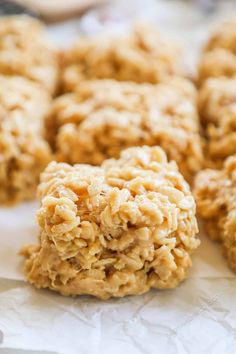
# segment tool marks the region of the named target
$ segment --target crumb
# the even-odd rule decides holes
[[[0,204],[11,203],[34,198],[40,173],[45,167],[51,159],[51,151],[49,145],[42,137],[43,117],[48,109],[50,101],[48,94],[43,91],[39,86],[28,80],[22,77],[12,76],[0,76],[0,178]]]
[[[236,157],[231,155],[225,162],[222,170],[218,170],[208,169],[203,171],[198,174],[195,183],[195,194],[199,216],[202,217],[205,223],[208,234],[214,240],[222,242],[224,252],[230,268],[236,271],[236,243],[235,236],[236,224],[235,220],[236,214]]]
[[[81,83],[76,92],[64,95],[55,100],[46,121],[47,138],[56,153],[58,161],[73,163],[88,163],[94,165],[99,165],[105,159],[119,156],[121,150],[133,146],[150,145],[148,146],[159,145],[166,151],[168,158],[176,160],[182,173],[190,181],[195,173],[201,168],[202,156],[198,116],[196,110],[196,92],[194,87],[189,81],[179,78],[173,78],[167,82],[155,85],[118,82],[113,80],[88,81]]]
[[[146,25],[140,25],[135,27],[129,35],[116,37],[112,36],[108,37],[85,37],[80,37],[73,47],[64,54],[64,69],[62,77],[62,84],[65,91],[73,91],[82,80],[97,79],[114,79],[120,81],[131,81],[141,83],[146,82],[153,83],[157,83],[171,75],[184,75],[183,62],[180,49],[172,42],[166,39],[162,38],[156,29]]]
[[[41,22],[28,16],[18,16],[1,17],[0,22],[0,48],[1,52],[0,61],[0,74],[23,76],[41,85],[45,89],[52,94],[55,92],[57,86],[58,76],[57,58],[49,44],[46,37],[46,32]]]
[[[165,152],[159,147],[129,148],[122,152],[120,159],[106,160],[101,166],[79,165],[71,166],[64,163],[51,162],[41,176],[41,182],[38,188],[38,194],[41,201],[41,206],[37,214],[38,223],[40,227],[39,246],[24,248],[22,253],[26,258],[25,268],[27,279],[38,288],[49,288],[65,295],[75,295],[88,294],[104,299],[144,293],[151,288],[174,288],[184,279],[191,264],[190,253],[201,243],[195,236],[198,230],[195,215],[195,202],[188,185],[180,173],[175,162],[168,162]]]

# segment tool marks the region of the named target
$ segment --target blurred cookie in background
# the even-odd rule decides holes
[[[203,159],[201,141],[199,130],[199,123],[196,106],[196,89],[189,80],[173,76],[162,83],[154,85],[148,84],[138,84],[134,82],[121,82],[113,80],[90,80],[82,82],[77,88],[76,92],[63,95],[55,99],[46,118],[46,130],[47,138],[59,161],[71,163],[89,163],[93,165],[100,165],[104,159],[113,157],[117,158],[122,150],[129,147],[147,145],[151,146],[158,145],[162,147],[167,154],[168,158],[175,160],[186,179],[190,182],[194,175],[201,167]]]
[[[180,46],[173,41],[161,35],[155,27],[145,23],[139,23],[125,34],[106,36],[102,35],[98,36],[83,36],[78,38],[70,50],[64,52],[62,79],[63,91],[72,91],[79,85],[81,81],[93,79],[114,79],[120,81],[133,81],[139,83],[158,83],[170,76],[174,75],[183,76],[187,75],[182,55]]]
[[[57,88],[58,74],[57,54],[54,52],[53,48],[48,40],[44,26],[41,22],[29,16],[23,15],[18,16],[12,16],[0,17],[0,50],[1,54],[0,59],[0,74],[9,75],[19,75],[37,83],[38,84],[51,94],[54,94]]]
[[[206,167],[222,168],[225,159],[230,156],[236,153],[235,142],[236,144],[236,51],[236,18],[235,17],[217,26],[210,36],[200,59],[198,74],[199,94],[198,103],[200,116],[206,141]]]
[[[9,204],[25,200],[29,200],[34,198],[37,185],[41,171],[45,168],[52,158],[50,148],[46,141],[43,138],[43,118],[50,104],[50,99],[48,94],[41,89],[38,85],[23,77],[17,76],[8,76],[0,75],[0,204]]]

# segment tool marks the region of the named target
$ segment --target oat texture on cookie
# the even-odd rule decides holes
[[[202,158],[201,140],[199,133],[199,123],[196,108],[196,92],[194,86],[187,80],[175,77],[157,85],[147,84],[140,84],[129,82],[120,82],[112,80],[104,80],[88,81],[81,83],[75,92],[63,95],[55,100],[46,119],[46,126],[47,138],[55,152],[58,161],[73,163],[86,163],[98,165],[105,159],[119,156],[121,150],[129,147],[147,145],[151,146],[158,145],[164,149],[170,159],[174,159],[178,164],[182,172],[189,182],[195,173],[201,168]]]
[[[43,121],[43,117],[48,109],[50,100],[48,94],[44,92],[38,85],[22,77],[14,76],[0,76],[0,204],[16,202],[22,200],[32,199],[34,196],[40,173],[51,159],[51,151],[49,145],[42,137]]]
[[[64,91],[73,91],[83,80],[100,79],[114,79],[120,81],[127,81],[157,83],[161,81],[168,76],[173,75],[182,75],[185,73],[183,61],[180,48],[172,41],[161,36],[158,31],[154,28],[145,24],[138,24],[128,35],[108,36],[80,37],[71,49],[65,52],[64,57],[64,68],[62,76],[62,83]]]
[[[58,76],[57,58],[50,45],[46,36],[46,32],[41,22],[28,16],[16,16],[2,17],[0,20],[0,50],[1,54],[0,59],[0,74],[7,75],[13,75],[22,76],[39,84],[52,95],[55,91],[57,86]]]
[[[126,295],[141,294],[152,288],[174,288],[184,279],[191,264],[191,253],[199,244],[199,240],[195,236],[198,230],[195,215],[195,202],[188,185],[179,171],[175,162],[168,162],[166,155],[160,147],[147,147],[125,149],[118,160],[112,159],[104,161],[101,166],[81,165],[72,166],[64,163],[51,162],[42,175],[38,190],[41,206],[37,213],[37,218],[40,229],[39,246],[26,246],[21,253],[26,257],[25,268],[27,280],[39,288],[49,288],[64,295],[73,295],[88,294],[104,299],[111,297],[122,297]]]
[[[223,245],[224,253],[227,259],[229,266],[236,272],[236,241],[235,237],[236,231],[236,157],[231,155],[225,162],[222,170],[210,169],[200,172],[195,181],[195,194],[199,216],[204,220],[209,236],[214,240],[220,241]]]

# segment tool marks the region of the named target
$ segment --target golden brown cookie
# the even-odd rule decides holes
[[[50,100],[48,96],[39,86],[28,80],[22,77],[12,76],[0,76],[0,204],[16,202],[22,200],[32,199],[34,196],[40,173],[51,159],[51,151],[47,142],[42,138],[43,122],[43,118],[49,106]]]
[[[200,116],[204,130],[206,141],[205,147],[206,167],[221,168],[226,158],[236,153],[235,142],[236,144],[236,96],[235,92],[236,86],[236,47],[235,43],[236,35],[236,18],[220,25],[210,37],[201,58],[199,68],[199,82],[200,86],[198,103]]]
[[[49,43],[42,23],[30,17],[17,15],[19,16],[1,17],[0,22],[0,74],[22,76],[39,84],[51,94],[55,92],[57,86],[58,76],[58,70],[57,57]]]
[[[120,151],[128,147],[147,145],[160,145],[166,152],[169,158],[177,161],[181,171],[189,181],[201,167],[202,155],[198,117],[196,110],[196,92],[194,87],[189,81],[179,78],[172,78],[166,82],[155,85],[118,82],[113,80],[107,80],[87,81],[80,84],[75,93],[67,94],[56,99],[53,104],[46,120],[47,137],[56,154],[59,161],[71,163],[89,163],[97,166],[105,159],[119,156]]]
[[[236,39],[236,18],[224,22],[220,25],[212,32],[210,37],[206,45],[199,64],[199,83],[202,84],[207,78],[216,77],[223,77],[221,76],[231,77],[235,76],[236,72],[236,47],[235,43]]]
[[[236,227],[236,157],[231,155],[225,162],[222,170],[207,169],[199,173],[196,179],[195,186],[195,194],[199,216],[204,220],[209,236],[214,240],[222,241],[224,252],[230,267],[236,272],[236,241],[235,237]]]
[[[65,52],[64,59],[64,69],[62,77],[62,84],[65,91],[73,91],[83,80],[100,79],[114,79],[120,81],[132,81],[140,83],[147,82],[152,83],[156,83],[160,82],[168,76],[173,75],[182,75],[185,71],[180,49],[172,42],[162,37],[155,28],[144,25],[137,25],[130,34],[121,36],[81,37],[69,51]]]
[[[111,296],[122,297],[126,295],[141,294],[152,288],[174,288],[184,279],[191,264],[190,254],[199,245],[199,241],[195,236],[198,230],[195,215],[195,203],[188,185],[178,170],[175,162],[168,162],[165,152],[158,147],[141,147],[124,150],[119,159],[106,160],[99,168],[88,165],[77,165],[73,166],[63,163],[51,162],[42,175],[38,191],[41,204],[37,216],[40,229],[39,246],[27,246],[22,252],[27,258],[25,265],[27,279],[38,288],[49,288],[65,295],[90,294],[105,300]]]
[[[222,78],[213,78],[205,81],[205,82],[199,91],[199,112],[204,129],[206,138],[206,165],[210,167],[221,168],[225,159],[230,156],[236,153],[236,79]]]
[[[201,61],[199,67],[199,84],[201,85],[209,78],[217,78],[226,77],[231,78],[235,77],[236,73],[236,55],[227,50],[221,48],[217,48],[213,50],[208,52],[207,52],[202,55]]]

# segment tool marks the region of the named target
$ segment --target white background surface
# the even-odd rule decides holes
[[[45,290],[37,290],[23,281],[21,258],[17,255],[20,247],[28,243],[36,243],[37,228],[34,215],[38,203],[27,203],[10,209],[0,208],[0,344],[0,354],[37,354],[41,353],[76,354],[150,354],[199,353],[221,354],[236,353],[236,276],[227,267],[219,246],[211,242],[201,233],[202,244],[193,257],[193,266],[189,278],[176,289],[164,291],[152,291],[142,296],[111,300],[104,302],[90,297],[66,298]],[[179,38],[186,47],[186,54],[192,67],[200,46],[207,35],[208,28],[227,14],[232,14],[232,9],[236,9],[236,3],[223,1],[218,13],[205,13],[198,7],[190,7],[187,2],[169,1],[136,1],[135,10],[130,11],[133,1],[119,1],[115,11],[106,10],[110,16],[104,25],[100,22],[97,13],[92,12],[84,17],[80,24],[77,20],[51,27],[50,34],[56,45],[66,46],[79,31],[90,32],[124,29],[131,18],[139,17],[148,18],[159,25],[162,30]],[[117,18],[112,18],[115,12]]]

